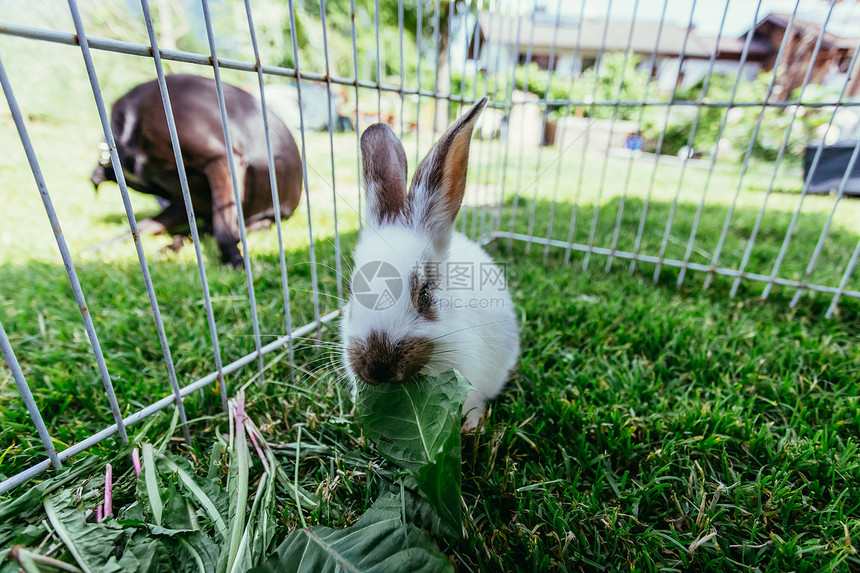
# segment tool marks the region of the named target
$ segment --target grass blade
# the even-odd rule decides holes
[[[232,452],[231,463],[237,472],[237,483],[231,488],[235,495],[233,502],[233,516],[232,520],[226,571],[232,571],[238,552],[245,526],[245,520],[248,496],[248,477],[249,463],[248,448],[243,420],[244,416],[244,395],[240,393],[235,400],[236,405],[234,411],[235,422],[234,427],[234,440],[231,445]]]
[[[143,464],[145,475],[145,485],[150,505],[156,525],[161,526],[162,524],[163,505],[156,477],[157,471],[154,460],[154,451],[152,445],[148,443],[142,444]]]

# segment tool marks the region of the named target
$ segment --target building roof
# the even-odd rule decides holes
[[[560,20],[557,32],[555,17],[538,12],[532,15],[503,15],[484,11],[479,14],[478,25],[483,42],[490,41],[507,45],[516,45],[518,25],[520,51],[525,54],[531,42],[533,53],[548,53],[554,41],[558,50],[570,51],[575,49],[579,38],[579,49],[586,52],[600,51],[602,44],[604,51],[625,51],[629,45],[633,53],[650,54],[658,45],[658,55],[675,56],[680,54],[687,36],[685,58],[709,58],[716,48],[718,56],[737,58],[743,50],[747,32],[736,38],[702,36],[671,21],[657,21],[613,19],[599,19],[585,19],[581,22],[567,17]],[[772,46],[767,40],[753,36],[748,52],[748,59],[754,61],[774,52],[778,46]],[[843,48],[852,49],[857,46],[858,38],[844,37],[825,32],[822,42],[822,48]],[[766,25],[786,28],[790,14],[771,13],[756,24],[755,31]],[[795,17],[792,28],[817,38],[821,30],[820,25]],[[603,42],[604,27],[607,36]]]
[[[740,57],[745,45],[745,35],[739,38],[723,37],[720,38],[708,36],[702,36],[696,35],[696,42],[710,55],[716,49],[719,58],[728,58],[736,59]],[[754,61],[775,51],[767,42],[754,39],[750,43],[748,50],[748,60]]]
[[[482,42],[490,41],[513,46],[517,41],[517,28],[519,24],[519,42],[523,53],[527,50],[530,42],[534,51],[547,52],[555,39],[557,49],[568,51],[574,50],[580,36],[579,49],[586,51],[599,51],[602,44],[605,51],[625,51],[629,45],[634,53],[652,53],[659,37],[658,55],[679,55],[684,45],[684,41],[688,33],[687,29],[672,22],[664,21],[661,28],[660,22],[640,20],[635,21],[614,19],[607,21],[603,19],[586,19],[581,22],[573,21],[561,21],[556,33],[555,22],[545,18],[533,18],[529,15],[515,16],[483,12],[479,15],[478,24],[483,37]],[[700,43],[698,37],[690,30],[685,51],[687,57],[710,57],[711,47]],[[605,44],[603,38],[605,28],[606,32]]]
[[[856,37],[838,36],[829,32],[825,32],[822,41],[822,48],[834,48],[855,49],[860,38]],[[801,32],[803,34],[817,39],[821,31],[821,25],[795,17],[792,26],[792,30]],[[757,23],[755,27],[756,30],[768,23],[780,28],[786,28],[792,15],[785,13],[771,13]],[[742,38],[747,34],[745,33]]]

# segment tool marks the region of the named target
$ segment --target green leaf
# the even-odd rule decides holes
[[[356,404],[356,417],[361,424],[366,437],[376,443],[378,451],[405,469],[416,471],[423,465],[432,462],[443,448],[453,431],[460,432],[462,406],[467,393],[473,386],[455,370],[450,370],[437,377],[424,376],[399,384],[389,384],[362,387],[358,394]]]
[[[462,534],[461,483],[462,479],[461,456],[461,434],[458,426],[449,436],[442,449],[430,463],[421,467],[418,471],[417,479],[419,490],[436,511],[444,524],[453,532]]]
[[[409,523],[427,531],[435,537],[447,537],[451,538],[458,537],[463,529],[459,523],[454,527],[443,521],[437,508],[426,499],[426,495],[422,495],[418,490],[416,481],[411,478],[401,479],[403,486],[399,483],[389,483],[382,489],[396,496],[399,501],[402,497],[403,513],[407,518]]]
[[[156,534],[154,528],[148,532],[144,530],[139,530],[127,545],[125,556],[133,556],[139,564],[137,569],[127,569],[141,573],[208,573],[214,570],[219,550],[218,546],[212,538],[200,532],[165,535]]]
[[[211,538],[200,533],[196,533],[191,536],[177,538],[180,544],[190,558],[182,561],[184,571],[199,573],[208,573],[215,569],[218,557],[218,547]]]
[[[337,571],[371,573],[400,573],[405,571],[423,573],[440,573],[453,571],[451,563],[438,549],[426,533],[411,525],[404,525],[401,519],[399,498],[391,495],[384,495],[353,525],[341,530],[320,526],[295,530],[281,544],[274,555],[262,566],[252,569],[250,573],[286,573],[312,570],[316,573],[333,573]]]
[[[220,550],[219,535],[209,529],[210,533],[195,529],[186,499],[178,490],[179,479],[175,473],[158,473],[151,471],[152,484],[161,490],[149,495],[146,477],[142,474],[137,484],[138,502],[120,512],[120,519],[106,519],[97,523],[85,522],[86,510],[91,503],[79,500],[74,487],[67,487],[44,499],[43,504],[51,525],[78,566],[86,572],[191,573],[208,573],[215,570]],[[161,525],[145,522],[143,509],[151,515],[150,501],[154,496],[162,503]],[[186,477],[209,483],[192,473]],[[200,502],[195,496],[189,500]],[[144,468],[154,470],[153,465]]]
[[[208,477],[202,478],[197,475],[187,460],[169,455],[161,458],[160,462],[170,470],[176,473],[183,490],[187,490],[193,498],[204,510],[207,516],[216,526],[218,532],[222,537],[226,537],[227,527],[224,517],[227,512],[227,498],[217,481]]]
[[[436,377],[423,377],[405,383],[362,388],[357,397],[356,414],[366,436],[376,443],[377,451],[414,475],[419,491],[435,511],[442,523],[432,532],[453,535],[462,534],[461,485],[461,414],[466,395],[473,386],[454,369]]]
[[[9,550],[15,546],[29,546],[38,543],[45,535],[45,531],[44,527],[35,525],[28,525],[24,527],[14,527],[13,524],[4,524],[0,526],[0,573],[17,573],[21,568],[7,558]]]
[[[38,515],[42,508],[42,500],[43,496],[65,484],[83,475],[92,473],[95,467],[104,464],[103,459],[97,456],[89,456],[70,466],[66,466],[64,470],[56,476],[32,486],[25,486],[29,488],[21,495],[17,495],[0,504],[0,523],[4,523],[12,518],[21,519],[28,519]],[[19,490],[11,490],[15,493]]]
[[[133,513],[121,510],[119,516],[125,521],[137,519],[167,530],[173,530],[190,532],[196,529],[189,513],[186,499],[197,501],[193,498],[186,498],[180,493],[179,480],[176,474],[169,471],[165,472],[159,472],[158,464],[153,460],[150,466],[144,453],[142,471],[138,477],[136,487],[136,495],[139,502],[135,507],[141,506]]]
[[[111,519],[98,523],[85,523],[83,510],[75,506],[75,497],[72,489],[68,488],[55,495],[45,498],[43,502],[46,513],[52,526],[78,565],[86,572],[106,573],[145,570],[137,556],[130,552],[124,551],[135,530],[123,528]]]
[[[196,529],[189,513],[186,499],[178,491],[175,483],[168,482],[164,489],[164,495],[165,500],[161,525],[161,528],[166,531],[176,531],[191,532]]]

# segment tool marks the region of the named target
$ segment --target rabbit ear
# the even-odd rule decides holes
[[[360,143],[366,192],[366,220],[371,225],[377,227],[385,223],[392,223],[404,217],[406,208],[406,190],[407,162],[404,148],[389,126],[381,122],[367,128],[362,135]]]
[[[428,232],[439,250],[446,246],[451,237],[453,226],[464,196],[466,183],[470,143],[475,123],[487,101],[485,96],[447,130],[418,167],[412,181],[409,200],[410,216],[415,226]]]

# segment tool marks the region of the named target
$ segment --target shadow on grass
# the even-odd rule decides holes
[[[60,450],[113,423],[98,370],[64,268],[59,264],[33,262],[0,266],[0,317],[42,414]],[[120,261],[90,262],[98,253],[75,265],[123,414],[127,415],[171,393],[169,379],[140,268],[133,254]],[[169,346],[180,386],[184,386],[214,371],[214,357],[193,245],[187,244],[182,254],[165,253],[147,258]],[[248,295],[244,273],[221,265],[215,240],[207,236],[201,241],[223,363],[227,364],[256,350]],[[4,388],[0,396],[0,451],[6,451],[0,473],[8,476],[43,458],[43,451],[4,361],[0,373]],[[266,251],[252,253],[252,269],[262,345],[273,341],[287,332],[278,252]],[[309,254],[307,248],[287,252],[292,326],[297,327],[313,321],[314,311]],[[338,308],[333,246],[327,238],[316,243],[320,316]],[[201,404],[197,394],[189,396],[188,418],[219,411],[218,390],[214,384],[206,387]],[[255,371],[255,363],[227,377],[231,390],[247,380]],[[313,348],[297,353],[297,362],[317,360],[328,351]],[[355,241],[355,232],[340,237],[346,248]],[[286,377],[290,369],[285,366],[270,375]]]
[[[117,225],[128,228],[128,219],[124,213],[116,212],[112,212],[110,213],[105,213],[97,217],[97,222],[110,225]],[[139,222],[157,215],[162,211],[156,208],[137,211],[135,213],[135,219]]]

